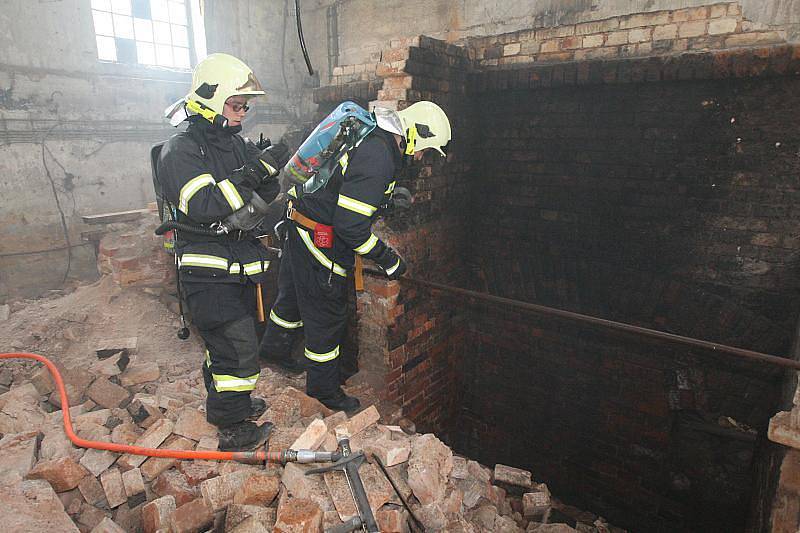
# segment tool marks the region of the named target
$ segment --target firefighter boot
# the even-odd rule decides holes
[[[267,422],[260,426],[250,421],[243,421],[228,426],[219,428],[218,432],[219,440],[218,450],[223,451],[248,451],[256,448],[267,441],[273,427],[273,423]]]
[[[267,407],[266,402],[262,398],[251,396],[251,407],[250,414],[247,419],[256,419],[262,415],[266,411]]]
[[[324,405],[334,411],[344,411],[348,413],[356,411],[360,408],[360,402],[357,398],[347,395],[339,386],[334,393],[328,396],[318,397],[316,398]]]

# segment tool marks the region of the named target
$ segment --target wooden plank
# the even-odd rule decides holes
[[[106,224],[120,222],[127,222],[139,220],[143,214],[147,213],[148,209],[138,209],[134,210],[117,212],[92,215],[83,215],[82,219],[84,223],[93,225],[98,224]]]

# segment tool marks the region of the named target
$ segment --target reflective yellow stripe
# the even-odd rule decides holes
[[[259,159],[259,160],[265,168],[266,168],[270,175],[273,175],[277,173],[277,170],[273,167],[264,161]]]
[[[205,353],[206,357],[206,366],[210,368],[211,366],[210,352],[206,349]]]
[[[318,362],[326,362],[335,359],[339,354],[339,346],[337,345],[334,349],[326,353],[316,353],[312,351],[305,347],[305,356],[313,361]]]
[[[179,261],[179,266],[192,266],[212,268],[225,270],[228,271],[228,263],[227,259],[221,257],[209,255],[187,253],[182,255]]]
[[[235,186],[227,179],[217,183],[217,184],[223,195],[233,210],[235,211],[244,206],[244,202]]]
[[[389,275],[391,275],[396,271],[400,264],[400,260],[399,257],[395,265],[390,268],[386,270],[386,274]]]
[[[269,265],[269,261],[256,261],[244,265],[244,270],[245,274],[250,275],[261,273],[266,271]]]
[[[342,175],[344,175],[347,169],[349,161],[349,155],[350,154],[346,153],[339,159],[339,163],[342,168]]]
[[[368,253],[374,248],[378,241],[378,239],[373,233],[367,240],[362,244],[353,250],[358,254],[363,255]]]
[[[178,208],[184,213],[188,215],[188,204],[192,197],[202,188],[209,185],[213,185],[216,183],[211,174],[207,174],[202,174],[188,181],[181,189],[179,195],[179,204]]]
[[[369,217],[377,210],[377,208],[355,199],[340,194],[338,198],[337,205],[344,208]]]
[[[286,329],[295,329],[299,328],[303,326],[303,322],[301,321],[292,322],[285,320],[281,318],[276,314],[274,310],[271,310],[270,315],[270,319],[277,325]]]
[[[396,181],[392,181],[389,185],[384,194],[389,194],[393,193],[394,190],[396,185]]]
[[[323,252],[318,249],[313,243],[307,231],[297,226],[297,230],[302,240],[312,255],[324,266],[329,270],[331,270],[338,275],[346,277],[346,270],[339,265],[334,263],[325,256]]]
[[[289,189],[288,194],[288,195],[292,197],[297,198],[297,194],[295,186],[293,186]]]
[[[260,374],[258,373],[251,376],[242,378],[242,377],[227,375],[212,374],[212,378],[216,392],[234,391],[238,392],[254,390]]]
[[[234,274],[238,274],[242,272],[242,267],[245,274],[250,275],[258,274],[264,272],[266,272],[270,264],[270,261],[256,261],[242,265],[239,263],[232,263],[229,269],[229,273]]]

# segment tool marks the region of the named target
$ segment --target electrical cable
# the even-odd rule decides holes
[[[299,0],[294,0],[295,6],[295,10],[297,22],[298,35],[304,59],[310,76],[314,76],[314,70],[311,64],[303,34],[301,19],[300,9],[299,4]]]
[[[11,257],[40,254],[49,253],[53,252],[66,250],[68,246],[60,246],[54,248],[38,250],[30,251],[25,251],[4,253],[0,253],[0,258]],[[71,245],[71,248],[79,248],[92,245],[90,243],[83,243]]]
[[[41,142],[41,150],[42,162],[48,179],[50,183],[54,199],[58,210],[66,244],[67,256],[67,266],[61,284],[66,283],[71,267],[72,254],[71,251],[72,245],[69,237],[69,233],[64,212],[61,206],[56,189],[55,183],[46,160],[46,151],[50,151],[45,145],[47,137],[60,123],[58,122],[45,132]],[[63,169],[63,167],[56,161],[57,164]]]

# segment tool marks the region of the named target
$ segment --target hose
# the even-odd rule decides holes
[[[51,374],[61,400],[63,420],[66,435],[72,443],[79,447],[110,451],[118,453],[164,458],[195,460],[231,460],[243,463],[256,464],[283,464],[294,461],[304,463],[337,460],[336,453],[320,452],[315,452],[307,450],[287,450],[271,452],[264,449],[241,452],[204,451],[158,449],[83,439],[74,432],[69,411],[69,402],[63,380],[55,364],[45,357],[40,355],[29,353],[0,353],[0,359],[31,359],[43,363]]]
[[[195,234],[209,236],[218,236],[226,233],[225,229],[221,225],[216,229],[207,228],[195,226],[175,221],[167,220],[157,227],[154,231],[155,234],[160,236],[171,230],[179,230]]]

